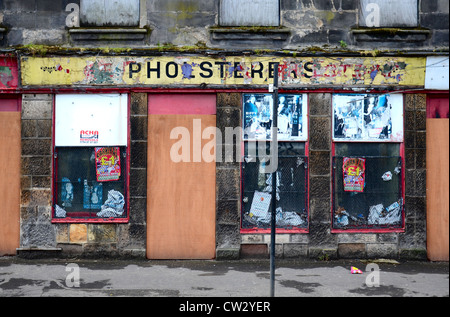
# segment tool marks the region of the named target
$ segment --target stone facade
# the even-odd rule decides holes
[[[300,56],[332,58],[347,57],[443,56],[448,58],[448,27],[449,5],[447,0],[418,1],[418,26],[413,28],[385,28],[370,30],[359,25],[360,0],[280,0],[280,27],[224,27],[219,25],[219,1],[201,0],[140,0],[139,28],[100,28],[69,25],[77,12],[67,8],[80,5],[80,0],[0,0],[0,56],[87,56],[101,53],[110,56],[181,56],[185,54],[204,57],[230,54],[236,56],[284,56],[292,59]],[[28,255],[34,252],[47,252],[69,256],[145,257],[146,242],[148,98],[152,89],[183,91],[187,87],[162,85],[157,87],[118,87],[130,94],[129,222],[125,223],[52,223],[53,119],[54,96],[62,91],[57,87],[32,88],[19,86],[13,93],[22,97],[20,238],[19,254]],[[307,92],[309,100],[309,170],[309,226],[307,232],[278,234],[276,238],[276,257],[293,259],[376,258],[426,259],[426,92],[407,91],[404,95],[405,217],[405,232],[332,233],[331,202],[333,177],[332,154],[332,96],[335,91],[361,92],[340,85],[331,87],[311,87]],[[216,163],[216,259],[233,259],[269,256],[270,237],[268,233],[241,233],[241,166],[235,158],[230,162],[224,157]],[[217,94],[216,123],[223,136],[226,128],[242,127],[242,94],[248,87],[233,86],[224,90],[216,87],[206,92]],[[221,144],[223,155],[234,155],[241,144],[235,142]],[[64,87],[70,91],[83,92],[93,87]],[[385,85],[379,91],[393,91],[401,88]],[[305,87],[290,87],[297,93],[305,91]],[[202,91],[205,87],[200,85],[187,88]],[[234,149],[233,154],[225,149],[230,147]],[[103,88],[94,87],[98,93]]]
[[[418,28],[401,30],[397,28],[385,30],[380,34],[371,33],[359,26],[359,1],[353,0],[332,1],[326,0],[280,0],[280,28],[252,29],[242,37],[245,28],[237,30],[219,26],[219,1],[201,0],[141,0],[140,31],[130,30],[120,33],[110,29],[111,36],[81,27],[78,32],[70,32],[71,27],[66,27],[68,16],[73,13],[68,4],[81,5],[79,0],[52,1],[48,0],[3,0],[0,4],[0,34],[4,34],[3,44],[7,46],[30,45],[51,45],[68,47],[81,45],[91,47],[150,47],[164,49],[168,47],[177,46],[220,49],[253,49],[258,48],[273,49],[302,50],[312,46],[317,50],[362,48],[368,50],[410,49],[414,51],[420,48],[448,48],[448,28],[449,6],[446,0],[419,1]],[[395,34],[396,38],[385,41]]]

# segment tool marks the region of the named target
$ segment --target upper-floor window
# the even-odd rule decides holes
[[[280,7],[279,0],[220,0],[219,23],[222,26],[280,26]]]
[[[131,27],[138,27],[140,22],[140,0],[80,0],[80,26],[108,26]]]
[[[390,0],[360,0],[359,26],[364,27],[418,27],[418,0],[398,0],[394,1]]]

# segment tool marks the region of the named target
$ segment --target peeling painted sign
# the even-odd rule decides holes
[[[17,60],[13,58],[2,56],[0,56],[0,89],[14,89],[18,87],[18,69]]]
[[[363,86],[394,85],[424,86],[426,58],[350,57],[334,58],[314,57],[296,58],[274,57],[247,57],[239,56],[216,58],[198,56],[164,57],[109,57],[93,56],[91,57],[21,57],[22,81],[24,86],[73,85],[127,86],[146,85],[242,85],[269,85],[273,80],[275,63],[279,63],[279,82],[280,86],[337,85]]]

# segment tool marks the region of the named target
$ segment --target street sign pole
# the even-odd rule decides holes
[[[277,170],[276,166],[272,170],[272,195],[271,202],[272,200],[271,219],[271,233],[270,256],[270,296],[274,298],[275,290],[275,249],[276,217],[276,201],[277,175]],[[272,119],[272,143],[273,149],[278,149],[277,137],[278,133],[278,115],[278,69],[279,63],[275,63],[274,66],[273,104]],[[271,158],[271,166],[276,161],[277,163],[277,159]],[[274,155],[278,155],[278,151],[273,151],[272,149],[271,154]]]

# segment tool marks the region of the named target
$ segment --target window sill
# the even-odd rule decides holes
[[[357,29],[352,29],[351,32],[356,42],[419,42],[423,42],[427,40],[431,34],[430,30],[426,29],[412,28],[414,29],[406,28],[359,28]]]
[[[73,28],[69,30],[69,34],[72,41],[77,42],[83,42],[104,41],[111,42],[134,41],[141,41],[145,40],[147,36],[151,33],[151,30],[144,28]]]
[[[364,234],[371,233],[402,233],[406,232],[404,227],[400,228],[390,227],[388,228],[375,228],[371,229],[367,228],[363,229],[357,229],[353,228],[349,229],[336,229],[332,228],[331,231],[332,234],[347,233],[366,233]]]
[[[98,223],[96,224],[103,223],[128,223],[130,219],[126,218],[72,218],[68,217],[66,218],[53,218],[51,222],[52,223]]]
[[[212,38],[212,40],[217,41],[231,42],[236,41],[247,41],[252,44],[255,42],[283,42],[287,40],[291,32],[288,28],[282,27],[211,27],[210,31]]]
[[[277,228],[276,230],[276,234],[305,234],[309,233],[309,229],[307,228],[297,228],[289,229],[281,228]],[[240,231],[241,234],[269,234],[271,233],[271,229],[259,228],[241,228]]]

